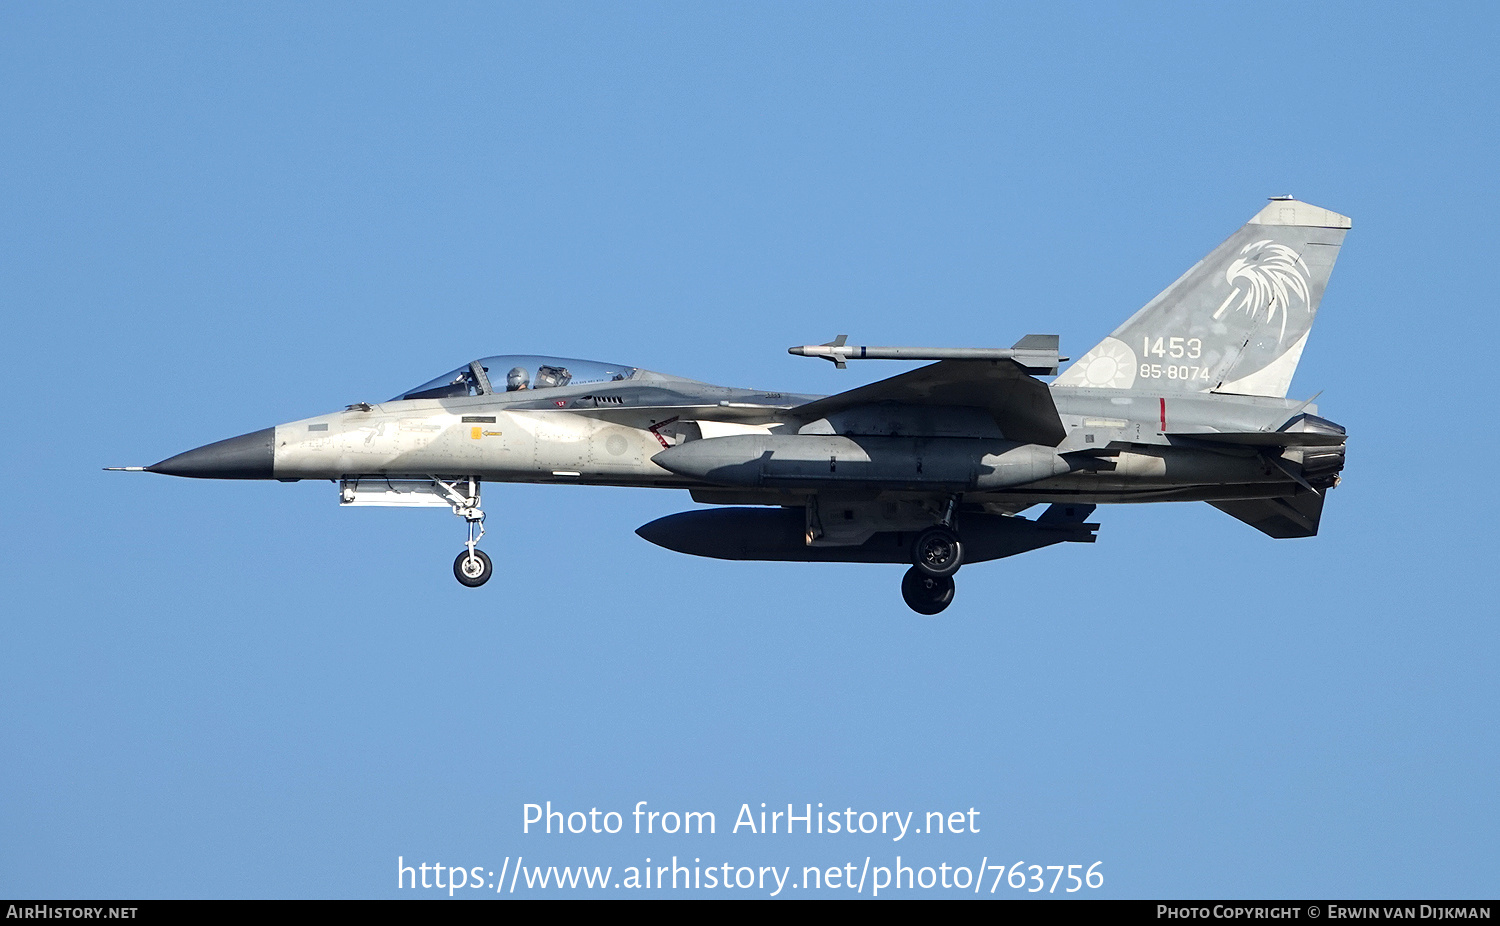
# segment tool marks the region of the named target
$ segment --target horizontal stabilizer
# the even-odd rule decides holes
[[[1091,504],[1056,503],[1049,506],[1037,519],[1039,523],[1048,524],[1072,524],[1085,522],[1097,507]]]
[[[1196,431],[1175,431],[1166,433],[1168,437],[1183,437],[1215,443],[1257,447],[1306,447],[1337,446],[1346,442],[1342,435],[1269,431],[1242,432]]]
[[[1050,390],[1044,383],[1026,374],[1021,366],[1011,360],[945,360],[793,408],[791,414],[812,420],[857,406],[890,403],[923,406],[966,407],[982,409],[992,415],[1007,439],[1056,447],[1066,435]]]
[[[1315,536],[1318,530],[1325,497],[1312,491],[1293,496],[1262,499],[1208,502],[1214,507],[1274,538],[1283,539]]]
[[[1227,432],[1207,429],[1167,432],[1168,437],[1185,437],[1218,443],[1258,447],[1334,447],[1343,445],[1347,438],[1346,430],[1342,426],[1323,418],[1309,414],[1299,414],[1276,431],[1259,431]]]

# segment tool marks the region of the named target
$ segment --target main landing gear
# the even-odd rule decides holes
[[[468,480],[450,482],[434,478],[434,483],[439,487],[452,506],[454,514],[467,520],[468,539],[465,545],[466,549],[456,557],[453,568],[456,579],[466,587],[478,587],[486,583],[493,575],[493,567],[490,557],[475,548],[484,533],[483,523],[485,516],[480,507],[480,494],[479,481],[471,476]]]
[[[934,577],[926,574],[914,566],[906,572],[901,584],[902,595],[905,601],[912,610],[923,615],[936,615],[945,609],[952,601],[955,591],[955,583],[951,577]]]
[[[953,526],[953,520],[958,500],[956,496],[948,499],[941,522],[920,533],[913,544],[911,552],[912,567],[902,580],[902,595],[907,605],[919,614],[934,615],[944,610],[953,600],[955,589],[953,577],[964,561],[964,546]]]
[[[963,548],[956,531],[940,525],[928,529],[919,534],[912,548],[912,561],[915,569],[926,575],[937,578],[951,578],[963,563]]]

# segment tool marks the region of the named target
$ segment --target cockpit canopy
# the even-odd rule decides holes
[[[637,373],[637,368],[593,361],[531,355],[503,355],[482,358],[434,379],[396,397],[391,401],[417,399],[437,399],[523,391],[630,379]]]

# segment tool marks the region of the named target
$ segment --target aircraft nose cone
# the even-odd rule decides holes
[[[177,455],[146,468],[147,472],[197,478],[248,479],[272,479],[273,475],[275,427],[262,430],[215,442]]]

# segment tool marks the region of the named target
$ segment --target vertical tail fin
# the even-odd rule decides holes
[[[1148,390],[1167,393],[1214,392],[1285,397],[1344,237],[1352,222],[1345,216],[1292,199],[1274,199],[1256,216],[1059,376],[1056,385]]]

